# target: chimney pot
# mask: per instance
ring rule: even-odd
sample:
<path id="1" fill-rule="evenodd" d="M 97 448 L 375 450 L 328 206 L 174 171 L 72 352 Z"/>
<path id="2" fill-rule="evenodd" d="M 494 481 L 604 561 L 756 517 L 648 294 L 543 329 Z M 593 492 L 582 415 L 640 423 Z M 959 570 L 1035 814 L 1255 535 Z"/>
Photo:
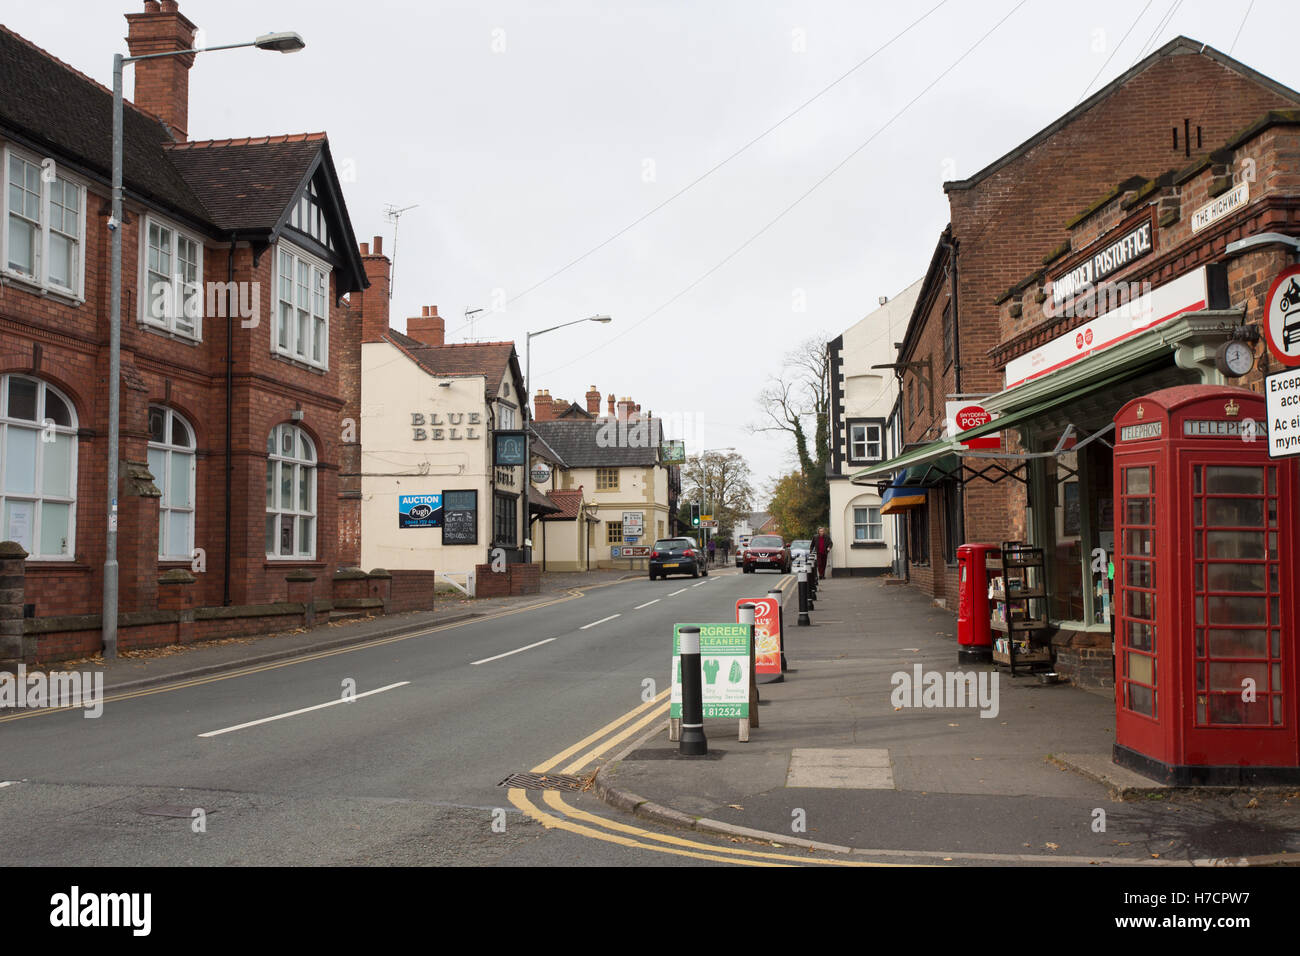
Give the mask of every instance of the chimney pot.
<path id="1" fill-rule="evenodd" d="M 363 258 L 370 255 L 370 249 L 369 244 L 364 242 L 360 244 L 360 254 Z"/>
<path id="2" fill-rule="evenodd" d="M 372 241 L 373 255 L 383 255 L 383 240 L 382 236 L 375 236 Z"/>

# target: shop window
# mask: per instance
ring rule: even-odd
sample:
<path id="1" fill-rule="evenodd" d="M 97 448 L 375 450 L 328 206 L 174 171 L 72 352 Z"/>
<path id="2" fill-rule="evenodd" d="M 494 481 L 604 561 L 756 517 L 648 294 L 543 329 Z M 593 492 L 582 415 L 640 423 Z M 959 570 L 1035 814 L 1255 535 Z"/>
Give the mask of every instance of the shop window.
<path id="1" fill-rule="evenodd" d="M 929 514 L 928 505 L 910 509 L 907 513 L 909 552 L 910 563 L 923 566 L 929 564 Z"/>
<path id="2" fill-rule="evenodd" d="M 267 444 L 265 543 L 267 558 L 313 558 L 315 554 L 316 490 L 316 457 L 313 443 L 304 430 L 291 424 L 281 424 L 271 430 Z"/>
<path id="3" fill-rule="evenodd" d="M 1077 452 L 1066 452 L 1047 460 L 1048 495 L 1052 506 L 1050 514 L 1052 544 L 1046 556 L 1051 584 L 1049 603 L 1051 619 L 1058 621 L 1085 622 L 1083 576 L 1084 572 L 1081 477 Z"/>
<path id="4" fill-rule="evenodd" d="M 854 507 L 854 543 L 880 542 L 884 540 L 881 510 L 878 506 Z"/>
<path id="5" fill-rule="evenodd" d="M 4 226 L 0 231 L 3 271 L 42 288 L 80 299 L 83 293 L 84 251 L 83 241 L 86 193 L 82 186 L 64 177 L 53 162 L 9 149 L 4 151 L 4 189 L 0 196 Z"/>
<path id="6" fill-rule="evenodd" d="M 73 535 L 75 526 L 77 446 L 77 425 L 70 401 L 40 380 L 17 375 L 0 376 L 0 520 L 0 539 L 16 541 L 28 552 L 30 560 L 71 560 L 75 553 Z"/>
<path id="7" fill-rule="evenodd" d="M 596 469 L 596 491 L 619 490 L 619 468 L 610 468 L 602 467 Z"/>
<path id="8" fill-rule="evenodd" d="M 610 521 L 606 523 L 606 544 L 623 544 L 623 534 L 621 522 Z"/>
<path id="9" fill-rule="evenodd" d="M 195 513 L 195 443 L 192 428 L 178 413 L 165 407 L 151 406 L 149 410 L 149 427 L 148 464 L 156 485 L 162 492 L 159 507 L 158 555 L 163 560 L 189 560 L 193 557 Z"/>
<path id="10" fill-rule="evenodd" d="M 943 483 L 944 505 L 944 559 L 947 565 L 956 564 L 957 549 L 960 544 L 962 519 L 961 514 L 960 483 L 950 480 Z"/>
<path id="11" fill-rule="evenodd" d="M 517 512 L 517 499 L 506 495 L 496 495 L 494 499 L 494 524 L 493 537 L 494 543 L 508 547 L 515 547 L 518 543 Z"/>

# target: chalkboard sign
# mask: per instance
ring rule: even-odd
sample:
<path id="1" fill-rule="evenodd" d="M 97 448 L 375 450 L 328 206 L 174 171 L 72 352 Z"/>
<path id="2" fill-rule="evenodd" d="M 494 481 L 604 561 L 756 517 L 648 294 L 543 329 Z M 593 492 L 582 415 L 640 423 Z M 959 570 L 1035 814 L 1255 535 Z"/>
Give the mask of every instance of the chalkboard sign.
<path id="1" fill-rule="evenodd" d="M 478 505 L 478 490 L 443 491 L 443 518 L 442 541 L 443 545 L 477 545 Z"/>

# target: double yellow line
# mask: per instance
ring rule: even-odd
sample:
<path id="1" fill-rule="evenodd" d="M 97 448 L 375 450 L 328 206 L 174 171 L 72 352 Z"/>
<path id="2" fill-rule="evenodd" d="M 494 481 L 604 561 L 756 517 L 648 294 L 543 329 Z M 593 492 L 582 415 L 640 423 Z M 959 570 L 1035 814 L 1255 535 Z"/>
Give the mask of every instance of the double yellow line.
<path id="1" fill-rule="evenodd" d="M 721 863 L 752 866 L 787 866 L 797 864 L 816 864 L 846 866 L 888 866 L 863 861 L 814 857 L 810 854 L 781 853 L 722 846 L 700 840 L 653 831 L 596 815 L 572 806 L 559 791 L 543 791 L 542 801 L 553 813 L 534 805 L 527 790 L 513 786 L 508 793 L 510 802 L 527 816 L 547 827 L 630 848 Z M 574 775 L 582 773 L 629 738 L 668 713 L 670 689 L 649 700 L 533 768 L 532 772 L 538 774 L 553 772 Z"/>

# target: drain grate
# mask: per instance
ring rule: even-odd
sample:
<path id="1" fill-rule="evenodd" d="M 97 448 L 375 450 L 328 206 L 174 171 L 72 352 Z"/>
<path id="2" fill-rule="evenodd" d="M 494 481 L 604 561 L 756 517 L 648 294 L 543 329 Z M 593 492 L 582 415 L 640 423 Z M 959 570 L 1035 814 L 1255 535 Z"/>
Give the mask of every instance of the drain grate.
<path id="1" fill-rule="evenodd" d="M 588 780 L 573 775 L 561 774 L 514 773 L 500 782 L 497 786 L 516 787 L 531 790 L 560 790 L 574 792 L 583 792 Z"/>

